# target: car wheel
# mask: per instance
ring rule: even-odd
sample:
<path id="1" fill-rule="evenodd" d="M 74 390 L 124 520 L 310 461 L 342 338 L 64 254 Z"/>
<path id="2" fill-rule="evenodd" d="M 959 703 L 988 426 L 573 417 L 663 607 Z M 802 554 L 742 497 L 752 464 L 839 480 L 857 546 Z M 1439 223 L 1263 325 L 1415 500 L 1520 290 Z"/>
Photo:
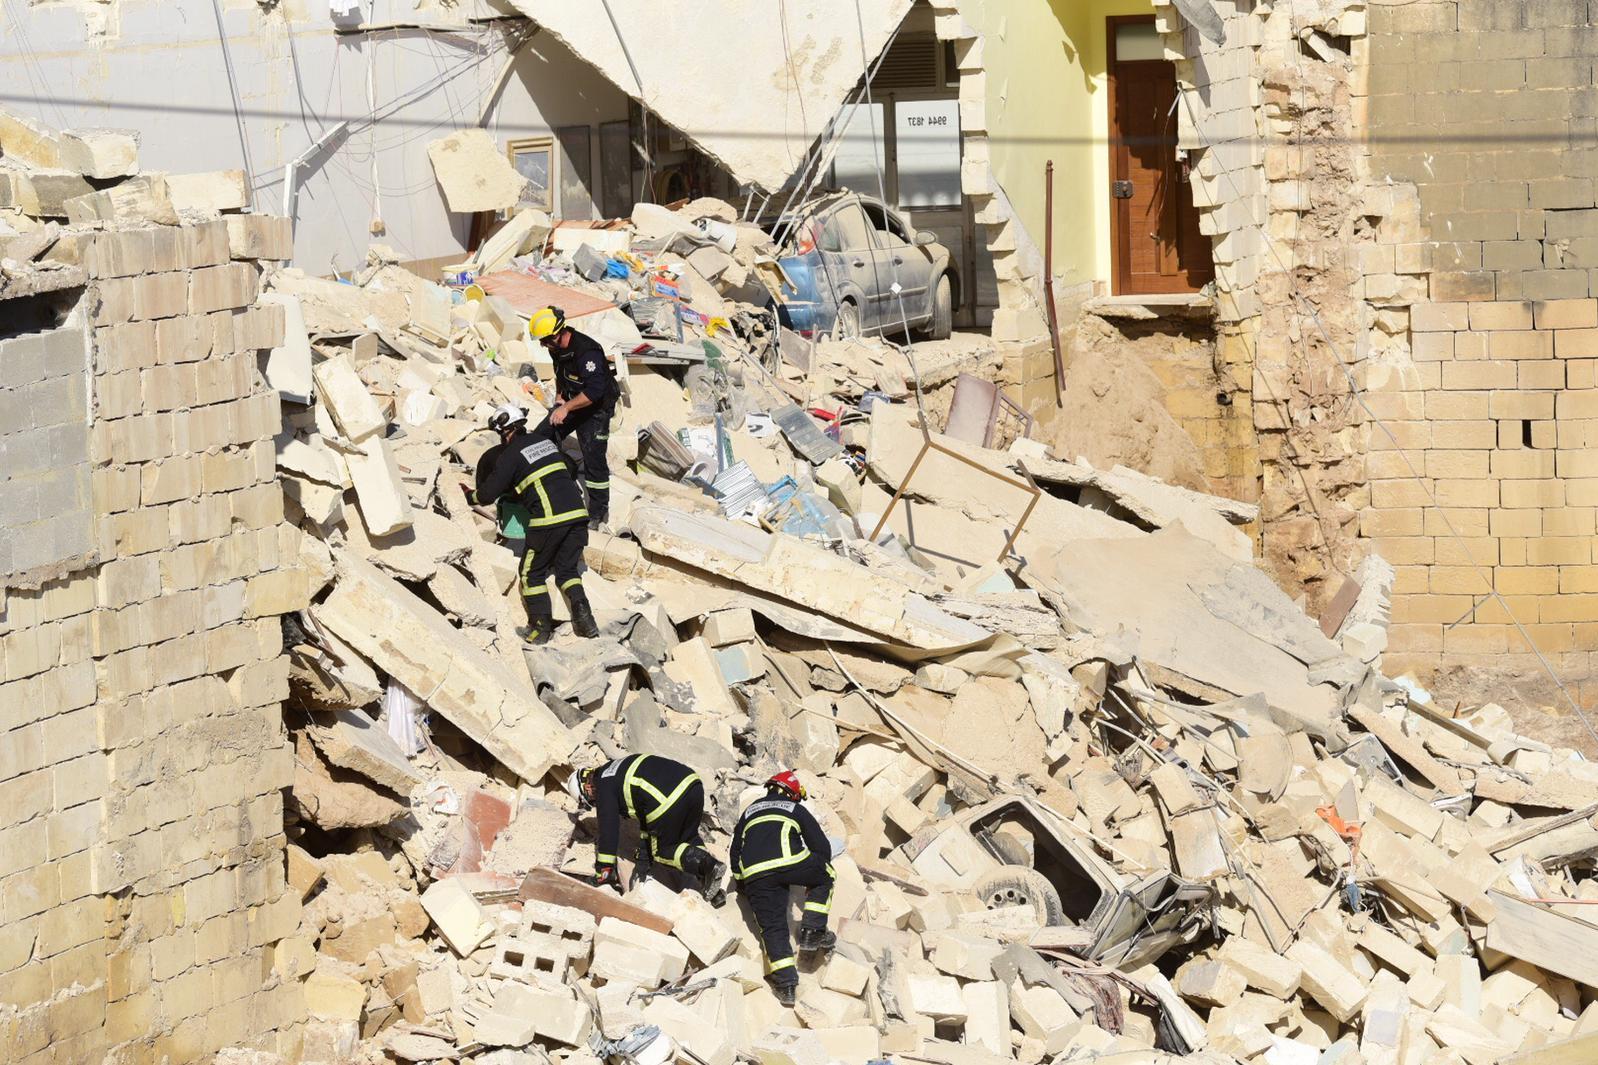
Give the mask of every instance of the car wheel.
<path id="1" fill-rule="evenodd" d="M 1041 872 L 1029 867 L 1017 865 L 1005 865 L 983 877 L 977 884 L 976 891 L 979 898 L 988 909 L 1015 906 L 1032 906 L 1043 925 L 1061 925 L 1066 923 L 1062 903 L 1057 890 Z"/>
<path id="2" fill-rule="evenodd" d="M 937 340 L 946 339 L 952 334 L 953 326 L 952 284 L 947 274 L 941 274 L 938 279 L 934 297 L 932 315 L 927 328 L 928 339 Z"/>
<path id="3" fill-rule="evenodd" d="M 853 302 L 845 301 L 839 305 L 833 332 L 834 338 L 841 339 L 858 338 L 861 334 L 859 309 Z"/>

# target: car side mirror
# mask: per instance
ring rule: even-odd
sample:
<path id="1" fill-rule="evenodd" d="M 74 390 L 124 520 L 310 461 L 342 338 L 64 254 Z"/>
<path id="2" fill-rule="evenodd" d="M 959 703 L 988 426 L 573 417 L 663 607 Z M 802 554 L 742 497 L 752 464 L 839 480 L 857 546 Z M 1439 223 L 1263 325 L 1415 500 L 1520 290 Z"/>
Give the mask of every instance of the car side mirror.
<path id="1" fill-rule="evenodd" d="M 915 236 L 914 243 L 918 246 L 927 246 L 937 242 L 937 236 L 935 233 L 928 231 L 918 231 Z"/>

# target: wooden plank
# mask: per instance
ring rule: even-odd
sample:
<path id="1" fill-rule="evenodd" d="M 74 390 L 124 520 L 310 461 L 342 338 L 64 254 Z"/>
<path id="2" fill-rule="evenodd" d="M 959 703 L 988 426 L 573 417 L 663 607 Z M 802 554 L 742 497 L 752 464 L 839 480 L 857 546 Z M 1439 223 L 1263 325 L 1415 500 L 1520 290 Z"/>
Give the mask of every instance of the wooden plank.
<path id="1" fill-rule="evenodd" d="M 517 896 L 523 901 L 539 901 L 583 910 L 598 919 L 613 917 L 668 935 L 674 926 L 672 921 L 626 902 L 607 890 L 589 886 L 551 868 L 534 868 L 523 880 Z"/>
<path id="2" fill-rule="evenodd" d="M 1598 988 L 1598 926 L 1497 891 L 1487 893 L 1498 913 L 1486 927 L 1486 948 L 1570 978 L 1591 988 Z"/>
<path id="3" fill-rule="evenodd" d="M 1503 1059 L 1500 1065 L 1587 1065 L 1598 1060 L 1598 1031 L 1550 1044 Z"/>

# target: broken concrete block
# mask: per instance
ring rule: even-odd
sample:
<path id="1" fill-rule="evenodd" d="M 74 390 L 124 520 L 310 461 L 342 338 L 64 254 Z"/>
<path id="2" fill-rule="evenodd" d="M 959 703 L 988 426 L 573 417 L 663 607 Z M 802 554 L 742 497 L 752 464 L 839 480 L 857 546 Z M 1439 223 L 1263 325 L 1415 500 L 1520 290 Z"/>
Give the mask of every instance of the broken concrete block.
<path id="1" fill-rule="evenodd" d="M 964 932 L 949 931 L 926 934 L 923 938 L 931 962 L 941 971 L 968 980 L 991 980 L 994 974 L 993 963 L 1004 951 L 1004 945 L 996 941 Z"/>
<path id="2" fill-rule="evenodd" d="M 813 1029 L 818 1028 L 839 1027 L 865 1019 L 864 1005 L 859 998 L 824 988 L 814 988 L 804 991 L 795 1007 L 795 1011 L 806 1026 Z"/>
<path id="3" fill-rule="evenodd" d="M 1209 1006 L 1224 1006 L 1230 1004 L 1246 990 L 1247 983 L 1242 974 L 1222 960 L 1194 958 L 1183 965 L 1177 970 L 1173 983 L 1177 991 L 1187 1000 Z"/>
<path id="4" fill-rule="evenodd" d="M 796 1028 L 771 1027 L 747 1049 L 758 1065 L 827 1065 L 829 1058 L 824 1046 L 810 1031 Z"/>
<path id="5" fill-rule="evenodd" d="M 1366 988 L 1363 981 L 1324 948 L 1306 938 L 1300 938 L 1288 950 L 1285 956 L 1302 967 L 1301 983 L 1304 990 L 1331 1015 L 1346 1023 L 1357 1014 L 1366 997 Z"/>
<path id="6" fill-rule="evenodd" d="M 134 178 L 104 190 L 74 197 L 61 204 L 67 214 L 67 220 L 75 225 L 87 222 L 120 222 L 124 224 L 147 222 L 157 225 L 177 225 L 177 212 L 165 181 L 158 176 L 150 178 Z"/>
<path id="7" fill-rule="evenodd" d="M 871 971 L 869 967 L 835 952 L 828 961 L 822 973 L 821 987 L 844 994 L 857 996 L 863 993 Z"/>
<path id="8" fill-rule="evenodd" d="M 720 717 L 734 717 L 740 712 L 730 692 L 717 663 L 714 651 L 708 641 L 702 637 L 677 644 L 671 651 L 664 666 L 665 673 L 671 679 L 688 686 L 693 693 L 695 706 L 701 712 Z"/>
<path id="9" fill-rule="evenodd" d="M 859 512 L 861 505 L 862 491 L 860 482 L 854 471 L 842 457 L 835 456 L 813 470 L 814 481 L 825 490 L 830 501 L 846 514 L 853 515 Z"/>
<path id="10" fill-rule="evenodd" d="M 714 908 L 700 896 L 684 893 L 680 897 L 682 901 L 679 911 L 673 918 L 672 935 L 684 945 L 702 965 L 712 965 L 732 953 L 739 945 L 739 938 L 718 916 Z"/>
<path id="11" fill-rule="evenodd" d="M 843 1065 L 861 1065 L 882 1059 L 885 1049 L 882 1034 L 873 1026 L 866 1024 L 811 1030 L 811 1036 L 820 1042 L 829 1062 L 837 1062 Z M 909 1053 L 919 1048 L 918 1044 Z"/>
<path id="12" fill-rule="evenodd" d="M 387 429 L 387 421 L 358 375 L 350 358 L 346 354 L 322 361 L 313 371 L 317 395 L 329 412 L 343 437 L 351 443 L 357 444 Z"/>
<path id="13" fill-rule="evenodd" d="M 359 512 L 368 536 L 373 538 L 392 535 L 410 528 L 414 518 L 408 495 L 392 449 L 386 439 L 372 438 L 346 456 L 346 467 L 354 484 Z"/>
<path id="14" fill-rule="evenodd" d="M 240 211 L 250 206 L 249 190 L 244 172 L 238 169 L 182 174 L 167 174 L 165 178 L 174 207 L 180 211 L 221 212 Z"/>
<path id="15" fill-rule="evenodd" d="M 910 1008 L 915 1012 L 942 1021 L 963 1021 L 966 1015 L 966 1007 L 959 983 L 954 979 L 941 973 L 920 971 L 909 973 L 906 977 Z"/>
<path id="16" fill-rule="evenodd" d="M 593 1026 L 592 1015 L 587 1005 L 569 988 L 536 988 L 523 984 L 507 983 L 501 985 L 495 997 L 495 1010 L 531 1020 L 536 1036 L 571 1046 L 585 1046 Z"/>
<path id="17" fill-rule="evenodd" d="M 614 917 L 606 917 L 599 921 L 595 935 L 594 971 L 599 972 L 602 956 L 609 948 L 619 947 L 651 957 L 663 981 L 677 980 L 685 970 L 689 956 L 688 948 L 669 936 Z M 633 979 L 626 982 L 646 984 L 648 979 Z M 625 978 L 621 977 L 606 975 L 607 979 Z"/>
<path id="18" fill-rule="evenodd" d="M 1010 1052 L 1010 1017 L 1007 988 L 1002 983 L 991 981 L 967 983 L 961 990 L 967 1014 L 964 1029 L 964 1042 L 968 1045 L 980 1046 L 1000 1055 L 1008 1056 Z"/>
<path id="19" fill-rule="evenodd" d="M 316 858 L 295 844 L 289 842 L 286 846 L 287 858 L 287 880 L 291 888 L 298 892 L 302 901 L 307 898 L 322 882 L 325 876 L 325 863 L 320 859 Z"/>
<path id="20" fill-rule="evenodd" d="M 331 725 L 314 723 L 307 730 L 318 749 L 331 764 L 353 771 L 402 796 L 408 796 L 413 788 L 424 781 L 422 774 L 415 770 L 387 731 L 360 710 L 341 709 L 333 712 Z"/>
<path id="21" fill-rule="evenodd" d="M 366 1002 L 366 988 L 359 980 L 324 969 L 318 969 L 305 980 L 304 991 L 307 1010 L 311 1017 L 331 1021 L 359 1021 Z"/>
<path id="22" fill-rule="evenodd" d="M 504 210 L 516 206 L 527 183 L 511 164 L 487 130 L 472 128 L 461 130 L 429 143 L 426 151 L 450 212 L 467 213 Z"/>
<path id="23" fill-rule="evenodd" d="M 479 903 L 462 881 L 455 877 L 433 882 L 421 896 L 421 903 L 445 940 L 456 953 L 463 957 L 472 953 L 493 933 L 494 925 L 483 906 Z"/>
<path id="24" fill-rule="evenodd" d="M 67 203 L 94 194 L 95 190 L 82 176 L 74 172 L 63 170 L 41 170 L 28 171 L 25 175 L 26 189 L 18 188 L 14 194 L 25 205 L 31 202 L 34 206 L 32 213 L 40 217 L 51 218 L 67 218 L 69 214 Z"/>
<path id="25" fill-rule="evenodd" d="M 657 1025 L 681 1046 L 707 1065 L 733 1065 L 738 1049 L 728 1037 L 728 1032 L 709 1022 L 694 1009 L 668 996 L 649 1000 L 642 1010 L 646 1023 Z"/>
<path id="26" fill-rule="evenodd" d="M 1042 1041 L 1050 1053 L 1058 1053 L 1064 1046 L 1069 1037 L 1068 1028 L 1078 1017 L 1058 991 L 1046 986 L 1021 986 L 1019 981 L 1010 983 L 1009 1006 L 1012 1019 L 1027 1037 Z"/>
<path id="27" fill-rule="evenodd" d="M 71 129 L 62 131 L 59 140 L 59 165 L 93 179 L 107 179 L 130 176 L 137 173 L 139 136 L 136 131 L 115 129 Z"/>
<path id="28" fill-rule="evenodd" d="M 1298 989 L 1302 973 L 1301 967 L 1297 963 L 1242 936 L 1231 936 L 1222 946 L 1220 956 L 1228 965 L 1242 975 L 1248 985 L 1264 993 L 1283 1000 L 1291 998 Z"/>
<path id="29" fill-rule="evenodd" d="M 970 674 L 956 667 L 935 663 L 926 663 L 917 669 L 913 681 L 917 686 L 942 694 L 952 695 L 970 678 Z"/>
<path id="30" fill-rule="evenodd" d="M 740 643 L 751 643 L 758 638 L 752 611 L 745 607 L 711 612 L 706 618 L 701 635 L 712 647 L 719 648 Z"/>

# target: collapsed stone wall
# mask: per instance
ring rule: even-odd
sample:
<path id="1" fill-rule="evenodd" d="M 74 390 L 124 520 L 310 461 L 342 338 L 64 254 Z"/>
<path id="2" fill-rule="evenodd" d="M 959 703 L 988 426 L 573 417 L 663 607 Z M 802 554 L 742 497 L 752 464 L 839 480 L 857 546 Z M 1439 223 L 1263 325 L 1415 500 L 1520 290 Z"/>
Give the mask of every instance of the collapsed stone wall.
<path id="1" fill-rule="evenodd" d="M 1171 4 L 1161 5 L 1161 23 L 1177 61 L 1181 147 L 1192 159 L 1192 187 L 1203 230 L 1212 236 L 1216 270 L 1216 367 L 1228 403 L 1251 423 L 1257 452 L 1260 553 L 1279 583 L 1322 607 L 1353 573 L 1361 556 L 1358 516 L 1366 501 L 1362 411 L 1348 382 L 1363 358 L 1359 247 L 1374 239 L 1360 216 L 1361 191 L 1353 88 L 1364 24 L 1361 4 L 1344 3 L 1271 5 L 1235 0 L 1220 6 L 1226 41 L 1212 42 L 1179 18 Z M 1247 455 L 1238 455 L 1232 465 L 1247 467 Z"/>
<path id="2" fill-rule="evenodd" d="M 36 583 L 10 566 L 0 596 L 0 967 L 0 1059 L 20 1063 L 198 1061 L 224 1045 L 245 1041 L 289 1051 L 304 1010 L 299 985 L 273 976 L 272 946 L 299 924 L 299 897 L 285 890 L 282 794 L 293 774 L 280 711 L 288 680 L 278 615 L 304 606 L 306 584 L 276 478 L 273 438 L 280 423 L 278 399 L 257 373 L 257 352 L 282 342 L 281 309 L 254 306 L 258 266 L 231 255 L 228 224 L 213 223 L 69 233 L 49 253 L 63 265 L 38 271 L 56 299 L 70 301 L 65 324 L 43 322 L 0 345 L 0 362 L 12 376 L 25 366 L 36 381 L 5 380 L 11 390 L 62 379 L 81 406 L 88 491 L 58 517 L 83 526 L 90 564 L 69 563 Z M 24 404 L 6 442 L 63 424 L 56 406 Z M 82 557 L 80 545 L 51 533 L 48 563 Z M 287 237 L 278 220 L 250 218 L 238 228 Z M 0 297 L 0 320 L 16 324 L 21 300 Z M 76 471 L 68 451 L 59 468 Z"/>

